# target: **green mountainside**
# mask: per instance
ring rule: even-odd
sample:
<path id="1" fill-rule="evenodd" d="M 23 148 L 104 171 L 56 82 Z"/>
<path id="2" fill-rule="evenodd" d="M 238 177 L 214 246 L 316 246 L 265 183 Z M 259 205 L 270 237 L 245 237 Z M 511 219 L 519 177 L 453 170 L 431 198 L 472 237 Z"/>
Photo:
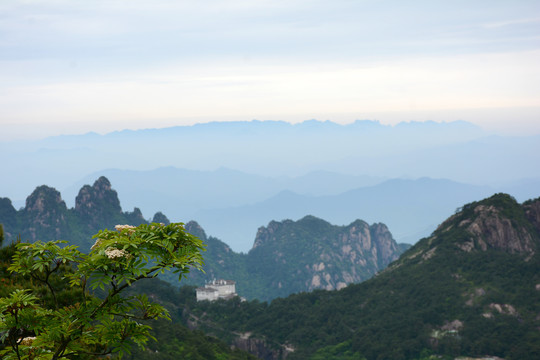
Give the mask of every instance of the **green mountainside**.
<path id="1" fill-rule="evenodd" d="M 420 241 L 377 276 L 360 284 L 352 284 L 338 291 L 318 291 L 296 294 L 270 303 L 230 301 L 201 302 L 187 306 L 184 312 L 184 321 L 193 328 L 197 328 L 247 350 L 265 359 L 429 359 L 441 358 L 452 359 L 461 356 L 480 358 L 491 356 L 509 360 L 540 359 L 540 198 L 520 204 L 506 194 L 497 194 L 487 199 L 466 205 L 442 224 L 431 236 Z"/>
<path id="2" fill-rule="evenodd" d="M 217 238 L 209 237 L 197 223 L 192 221 L 186 224 L 186 230 L 204 241 L 207 246 L 205 254 L 205 272 L 191 272 L 185 284 L 201 286 L 217 277 L 236 281 L 238 294 L 246 298 L 267 301 L 293 293 L 318 289 L 340 289 L 348 284 L 364 281 L 383 269 L 391 262 L 397 259 L 407 245 L 398 245 L 384 224 L 369 224 L 358 220 L 347 226 L 336 226 L 312 216 L 307 216 L 298 221 L 271 222 L 267 227 L 261 227 L 256 236 L 253 247 L 247 254 L 237 253 Z M 0 223 L 4 224 L 7 240 L 14 240 L 19 233 L 24 241 L 65 239 L 87 251 L 94 242 L 91 237 L 101 229 L 112 228 L 118 224 L 137 225 L 148 222 L 137 207 L 131 212 L 123 212 L 116 191 L 112 189 L 109 180 L 102 176 L 92 186 L 84 185 L 77 195 L 74 208 L 68 209 L 57 190 L 43 185 L 39 187 L 27 198 L 25 207 L 17 211 L 12 207 L 10 199 L 0 198 Z M 151 221 L 168 223 L 167 216 L 158 211 Z M 177 285 L 177 278 L 166 273 L 161 278 Z"/>
<path id="3" fill-rule="evenodd" d="M 334 290 L 342 288 L 352 283 L 357 283 L 368 279 L 397 259 L 408 245 L 398 245 L 384 224 L 369 225 L 359 219 L 347 226 L 337 226 L 312 216 L 307 216 L 297 221 L 287 220 L 281 222 L 271 221 L 267 227 L 259 227 L 253 247 L 247 254 L 235 253 L 224 243 L 214 237 L 207 237 L 203 229 L 195 222 L 186 223 L 186 230 L 202 239 L 207 245 L 205 273 L 191 272 L 186 282 L 197 286 L 216 278 L 234 279 L 237 283 L 237 292 L 245 298 L 266 301 L 279 297 L 284 297 L 293 293 L 318 289 Z"/>

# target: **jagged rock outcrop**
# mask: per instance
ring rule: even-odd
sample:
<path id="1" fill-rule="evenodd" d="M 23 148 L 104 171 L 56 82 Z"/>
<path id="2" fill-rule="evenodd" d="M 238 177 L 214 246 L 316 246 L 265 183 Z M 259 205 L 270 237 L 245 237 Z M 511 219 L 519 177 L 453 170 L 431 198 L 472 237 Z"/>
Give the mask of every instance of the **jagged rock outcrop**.
<path id="1" fill-rule="evenodd" d="M 249 253 L 248 264 L 250 273 L 262 272 L 267 275 L 268 289 L 276 289 L 280 296 L 299 291 L 310 291 L 316 289 L 341 289 L 349 284 L 363 281 L 371 277 L 398 258 L 401 251 L 385 224 L 370 225 L 360 219 L 347 226 L 336 226 L 312 216 L 307 216 L 296 222 L 289 220 L 279 222 L 273 221 L 266 227 L 259 228 L 253 247 Z"/>
<path id="2" fill-rule="evenodd" d="M 26 205 L 23 211 L 22 217 L 24 218 L 26 225 L 22 234 L 24 238 L 28 238 L 31 241 L 41 240 L 58 239 L 65 235 L 69 232 L 68 218 L 68 210 L 65 203 L 62 199 L 60 193 L 55 189 L 44 185 L 36 188 L 30 196 L 26 200 Z"/>
<path id="3" fill-rule="evenodd" d="M 117 193 L 112 188 L 108 178 L 100 177 L 92 186 L 86 185 L 82 187 L 76 199 L 75 209 L 68 209 L 60 194 L 56 189 L 43 185 L 36 188 L 26 200 L 26 206 L 18 211 L 14 209 L 9 199 L 0 199 L 0 221 L 4 226 L 7 241 L 13 241 L 20 234 L 23 241 L 28 241 L 32 242 L 37 240 L 48 241 L 61 239 L 66 240 L 73 244 L 81 246 L 82 250 L 87 250 L 93 242 L 91 237 L 101 229 L 112 228 L 118 224 L 138 225 L 146 222 L 139 208 L 134 208 L 133 212 L 122 212 Z M 161 222 L 167 219 L 161 213 Z"/>
<path id="4" fill-rule="evenodd" d="M 208 241 L 207 240 L 207 236 L 203 228 L 195 221 L 190 221 L 184 225 L 187 232 L 197 237 L 203 241 L 204 242 Z"/>
<path id="5" fill-rule="evenodd" d="M 540 200 L 530 201 L 521 206 L 512 197 L 506 194 L 496 194 L 491 197 L 480 202 L 475 202 L 465 206 L 457 213 L 444 222 L 434 233 L 429 242 L 432 242 L 447 232 L 456 233 L 454 229 L 460 231 L 462 235 L 455 239 L 458 247 L 465 251 L 484 251 L 491 249 L 520 254 L 530 257 L 537 251 L 537 241 L 540 236 Z"/>
<path id="6" fill-rule="evenodd" d="M 115 223 L 115 219 L 122 213 L 120 202 L 116 191 L 112 189 L 111 185 L 108 179 L 102 176 L 94 182 L 93 186 L 85 185 L 80 189 L 75 201 L 75 211 L 84 221 L 89 228 L 95 228 L 100 224 L 109 227 Z"/>
<path id="7" fill-rule="evenodd" d="M 107 228 L 111 228 L 118 224 L 128 224 L 136 226 L 146 222 L 139 208 L 134 208 L 134 212 L 127 212 L 123 213 L 118 196 L 117 192 L 113 190 L 110 182 L 106 177 L 102 176 L 94 182 L 93 186 L 85 185 L 81 188 L 76 198 L 74 211 L 89 231 L 97 232 L 100 229 Z"/>
<path id="8" fill-rule="evenodd" d="M 154 218 L 153 216 L 152 222 L 158 223 L 162 223 L 167 225 L 170 224 L 170 220 L 168 219 L 166 215 L 159 211 L 160 212 L 155 213 Z"/>
<path id="9" fill-rule="evenodd" d="M 443 222 L 429 238 L 423 239 L 415 246 L 416 251 L 404 255 L 409 261 L 416 258 L 429 259 L 438 251 L 438 246 L 442 244 L 446 246 L 450 244 L 459 249 L 466 252 L 473 252 L 493 250 L 521 255 L 527 261 L 538 252 L 540 237 L 540 199 L 527 201 L 522 206 L 510 195 L 500 193 L 478 202 L 474 202 L 466 205 L 453 215 Z M 403 261 L 401 259 L 399 264 L 393 264 L 393 268 L 399 267 Z"/>
<path id="10" fill-rule="evenodd" d="M 255 356 L 260 359 L 267 360 L 271 360 L 286 359 L 288 354 L 294 350 L 285 346 L 277 348 L 270 347 L 264 340 L 256 338 L 250 337 L 250 333 L 246 333 L 234 339 L 232 346 L 247 352 Z"/>
<path id="11" fill-rule="evenodd" d="M 532 234 L 523 227 L 513 223 L 510 219 L 506 218 L 501 214 L 500 210 L 493 206 L 479 205 L 473 209 L 477 217 L 469 224 L 466 220 L 458 225 L 463 226 L 472 236 L 471 241 L 475 241 L 475 247 L 484 251 L 490 248 L 506 251 L 512 253 L 518 253 L 529 254 L 534 252 L 534 247 Z"/>

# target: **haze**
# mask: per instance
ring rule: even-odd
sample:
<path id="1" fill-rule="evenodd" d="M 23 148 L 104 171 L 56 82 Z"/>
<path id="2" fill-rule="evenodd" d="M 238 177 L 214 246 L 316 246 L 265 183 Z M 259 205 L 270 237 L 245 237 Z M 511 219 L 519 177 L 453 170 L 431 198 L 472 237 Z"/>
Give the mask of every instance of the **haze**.
<path id="1" fill-rule="evenodd" d="M 540 3 L 536 1 L 288 1 L 139 1 L 105 0 L 83 1 L 51 0 L 3 1 L 0 5 L 0 141 L 93 131 L 103 133 L 123 129 L 155 128 L 212 121 L 264 119 L 282 120 L 294 123 L 313 118 L 345 124 L 358 119 L 374 119 L 386 125 L 403 121 L 442 121 L 465 120 L 502 134 L 523 134 L 540 133 Z"/>

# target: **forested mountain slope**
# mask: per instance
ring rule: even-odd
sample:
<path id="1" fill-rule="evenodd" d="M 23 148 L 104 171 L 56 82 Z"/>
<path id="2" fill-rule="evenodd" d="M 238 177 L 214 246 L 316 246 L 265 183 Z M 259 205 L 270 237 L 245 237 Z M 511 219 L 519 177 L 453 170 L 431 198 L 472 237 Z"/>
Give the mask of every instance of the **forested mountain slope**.
<path id="1" fill-rule="evenodd" d="M 466 205 L 446 221 L 428 238 L 423 239 L 405 253 L 386 270 L 371 280 L 336 291 L 317 291 L 293 295 L 267 303 L 233 301 L 213 303 L 197 303 L 185 312 L 185 320 L 190 326 L 199 328 L 247 349 L 260 348 L 262 343 L 267 351 L 263 358 L 312 359 L 336 358 L 341 359 L 413 359 L 428 358 L 431 353 L 451 358 L 463 355 L 476 357 L 497 356 L 508 360 L 539 359 L 540 352 L 540 198 L 520 205 L 508 195 L 497 194 L 487 199 Z"/>

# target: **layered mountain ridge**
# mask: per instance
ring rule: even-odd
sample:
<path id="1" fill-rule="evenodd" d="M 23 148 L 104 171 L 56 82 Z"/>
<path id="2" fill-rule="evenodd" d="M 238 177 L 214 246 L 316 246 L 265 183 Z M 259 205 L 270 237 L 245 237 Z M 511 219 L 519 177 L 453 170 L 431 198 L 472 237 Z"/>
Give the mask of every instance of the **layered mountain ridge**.
<path id="1" fill-rule="evenodd" d="M 22 240 L 33 242 L 37 240 L 47 241 L 60 239 L 67 240 L 87 251 L 93 243 L 91 237 L 101 229 L 112 228 L 116 225 L 126 223 L 137 225 L 147 222 L 143 217 L 140 209 L 136 208 L 131 212 L 123 212 L 116 191 L 112 189 L 109 179 L 101 177 L 96 180 L 92 186 L 86 185 L 82 187 L 76 199 L 76 204 L 74 208 L 68 209 L 59 192 L 54 188 L 43 185 L 36 188 L 26 199 L 26 207 L 16 211 L 10 200 L 6 198 L 0 199 L 0 222 L 5 224 L 4 229 L 8 240 L 13 240 L 20 235 Z"/>
<path id="2" fill-rule="evenodd" d="M 187 231 L 201 238 L 207 245 L 208 250 L 205 254 L 205 273 L 192 272 L 184 283 L 200 286 L 216 277 L 236 280 L 239 294 L 249 299 L 268 300 L 293 293 L 318 289 L 340 289 L 352 283 L 364 281 L 380 271 L 399 256 L 406 246 L 397 244 L 385 224 L 368 225 L 365 221 L 357 220 L 347 226 L 336 226 L 312 216 L 307 216 L 296 222 L 289 220 L 279 222 L 273 221 L 266 227 L 259 228 L 253 247 L 247 254 L 233 252 L 228 245 L 213 237 L 208 237 L 201 226 L 193 221 L 186 223 Z M 20 234 L 23 241 L 47 241 L 60 239 L 67 240 L 87 251 L 93 243 L 92 236 L 101 229 L 112 228 L 118 224 L 137 225 L 151 221 L 145 219 L 137 207 L 131 212 L 123 212 L 116 192 L 107 178 L 102 176 L 91 185 L 84 185 L 77 195 L 74 208 L 68 209 L 57 190 L 44 185 L 37 188 L 27 199 L 25 207 L 16 211 L 8 198 L 0 198 L 0 223 L 3 223 L 7 240 L 14 240 Z M 169 222 L 168 218 L 159 211 L 153 216 L 152 222 Z M 169 274 L 162 277 L 175 285 L 179 283 L 175 276 Z"/>

